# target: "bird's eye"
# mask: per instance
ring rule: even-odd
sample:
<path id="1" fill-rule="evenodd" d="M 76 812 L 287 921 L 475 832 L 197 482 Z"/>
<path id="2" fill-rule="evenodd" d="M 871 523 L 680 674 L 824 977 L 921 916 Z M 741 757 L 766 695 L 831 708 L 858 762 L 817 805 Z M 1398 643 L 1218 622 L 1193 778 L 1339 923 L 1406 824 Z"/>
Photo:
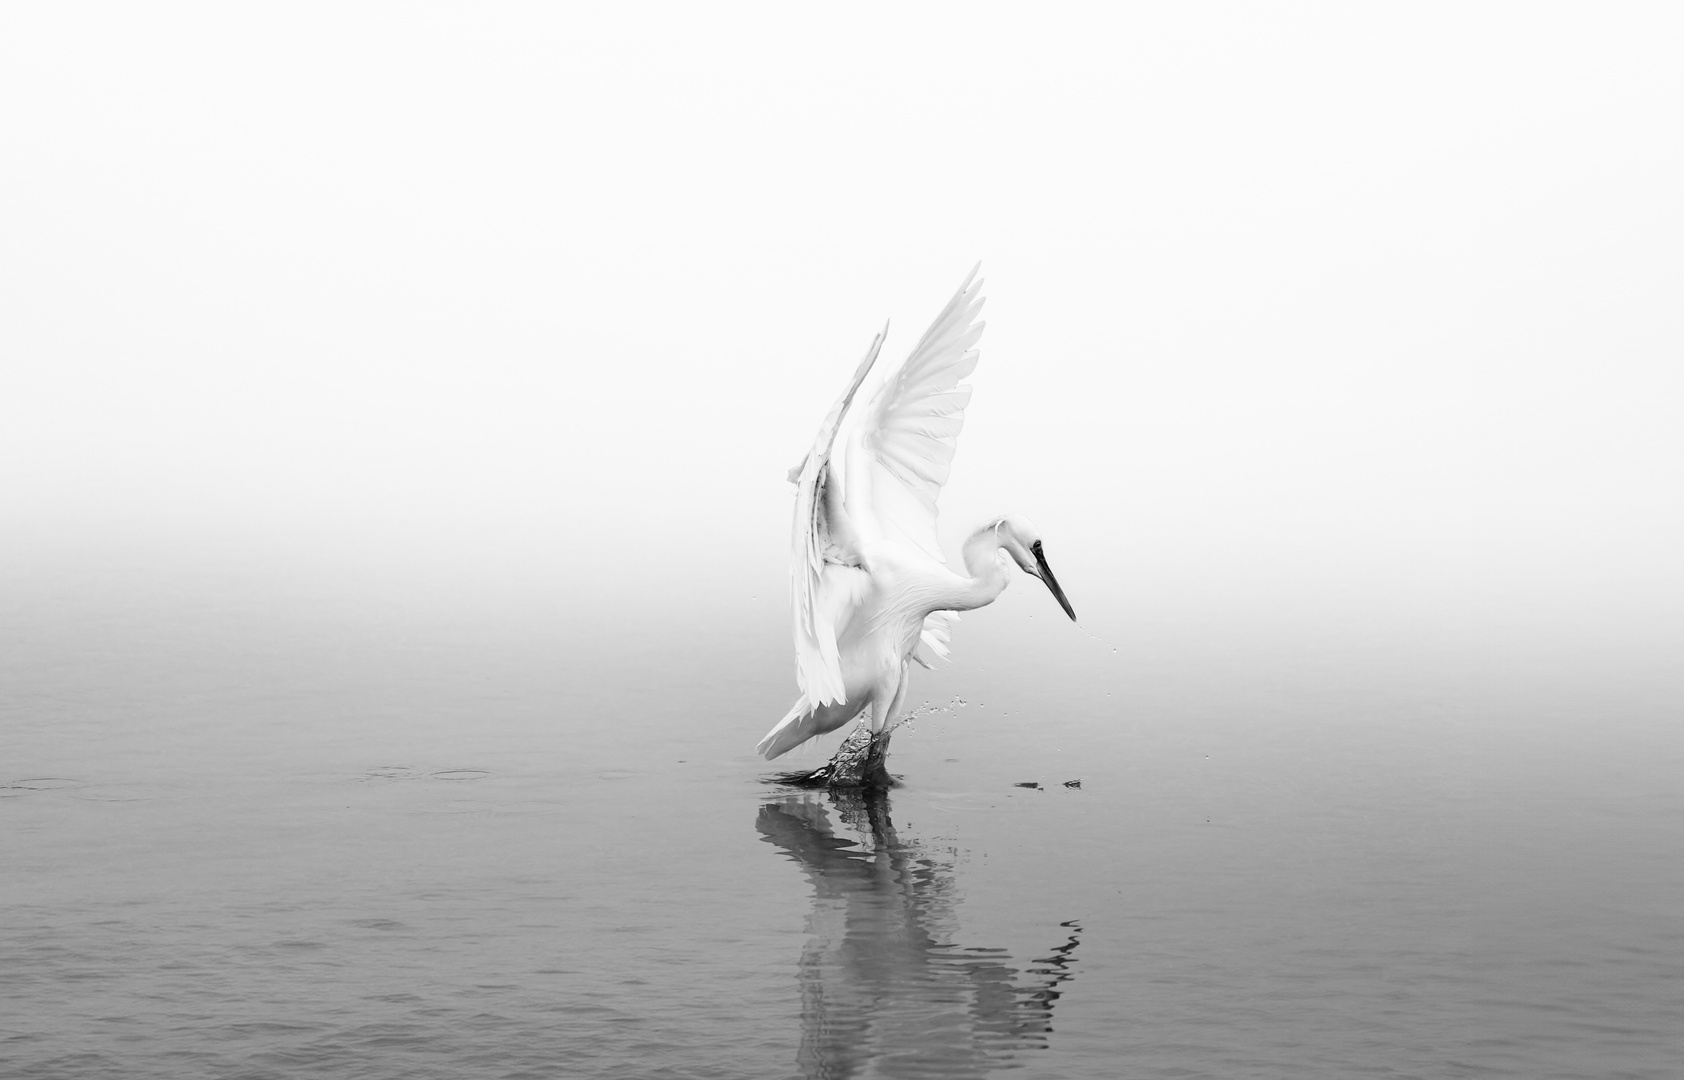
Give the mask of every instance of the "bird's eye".
<path id="1" fill-rule="evenodd" d="M 1032 543 L 1030 549 L 1033 554 L 1038 557 L 1042 557 L 1042 540 L 1037 540 Z"/>

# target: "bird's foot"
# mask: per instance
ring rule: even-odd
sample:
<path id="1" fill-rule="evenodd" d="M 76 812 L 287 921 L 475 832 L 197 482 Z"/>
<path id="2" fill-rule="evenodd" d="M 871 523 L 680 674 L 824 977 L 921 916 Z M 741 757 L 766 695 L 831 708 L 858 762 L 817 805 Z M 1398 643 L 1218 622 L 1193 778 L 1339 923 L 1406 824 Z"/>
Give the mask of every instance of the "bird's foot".
<path id="1" fill-rule="evenodd" d="M 773 778 L 777 783 L 810 788 L 886 789 L 895 786 L 895 780 L 886 772 L 886 759 L 889 740 L 889 731 L 874 733 L 868 727 L 861 725 L 845 739 L 828 763 L 816 770 L 781 774 Z"/>

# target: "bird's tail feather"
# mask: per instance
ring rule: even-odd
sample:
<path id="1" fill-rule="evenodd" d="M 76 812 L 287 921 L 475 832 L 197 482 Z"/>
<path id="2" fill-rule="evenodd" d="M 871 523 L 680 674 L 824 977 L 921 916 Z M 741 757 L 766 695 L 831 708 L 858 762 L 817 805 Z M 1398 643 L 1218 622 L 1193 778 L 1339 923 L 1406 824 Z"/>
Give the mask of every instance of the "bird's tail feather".
<path id="1" fill-rule="evenodd" d="M 786 715 L 757 745 L 756 752 L 768 759 L 774 759 L 813 737 L 836 730 L 858 715 L 864 707 L 840 702 L 814 707 L 804 694 Z"/>

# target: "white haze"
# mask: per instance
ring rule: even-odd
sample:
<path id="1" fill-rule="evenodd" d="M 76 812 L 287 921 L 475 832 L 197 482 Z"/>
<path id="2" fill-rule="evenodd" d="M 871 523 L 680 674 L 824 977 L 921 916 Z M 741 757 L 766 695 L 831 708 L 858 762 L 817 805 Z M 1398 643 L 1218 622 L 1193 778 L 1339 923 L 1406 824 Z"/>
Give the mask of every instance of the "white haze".
<path id="1" fill-rule="evenodd" d="M 943 519 L 951 546 L 973 521 L 1010 508 L 1036 520 L 1079 611 L 1111 633 L 1150 603 L 1499 608 L 1542 594 L 1670 604 L 1680 588 L 1684 243 L 1680 11 L 1662 6 L 1177 4 L 1076 8 L 493 5 L 12 5 L 0 9 L 0 276 L 7 299 L 0 329 L 0 549 L 14 579 L 45 571 L 136 577 L 213 565 L 458 594 L 532 592 L 540 601 L 608 597 L 671 612 L 728 600 L 779 621 L 790 501 L 784 478 L 883 318 L 895 319 L 886 357 L 898 360 L 979 258 L 988 282 L 988 330 Z"/>

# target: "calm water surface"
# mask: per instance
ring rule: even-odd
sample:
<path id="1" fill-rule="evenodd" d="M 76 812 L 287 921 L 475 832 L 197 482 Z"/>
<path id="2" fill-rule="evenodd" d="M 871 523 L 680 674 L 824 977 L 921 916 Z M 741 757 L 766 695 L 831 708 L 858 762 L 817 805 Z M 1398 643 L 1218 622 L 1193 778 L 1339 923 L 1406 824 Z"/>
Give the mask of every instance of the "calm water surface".
<path id="1" fill-rule="evenodd" d="M 1422 636 L 1149 624 L 1126 642 L 1071 637 L 1027 595 L 964 622 L 957 663 L 917 684 L 926 707 L 897 738 L 891 766 L 907 783 L 882 799 L 842 798 L 777 789 L 750 750 L 792 693 L 781 605 L 724 604 L 709 623 L 591 620 L 533 601 L 452 613 L 303 589 L 93 590 L 63 581 L 14 586 L 4 625 L 0 840 L 0 1075 L 23 1078 L 366 1077 L 973 1077 L 1016 1068 L 1034 1077 L 1677 1077 L 1684 1057 L 1684 757 L 1677 675 L 1664 625 L 1491 647 Z"/>

